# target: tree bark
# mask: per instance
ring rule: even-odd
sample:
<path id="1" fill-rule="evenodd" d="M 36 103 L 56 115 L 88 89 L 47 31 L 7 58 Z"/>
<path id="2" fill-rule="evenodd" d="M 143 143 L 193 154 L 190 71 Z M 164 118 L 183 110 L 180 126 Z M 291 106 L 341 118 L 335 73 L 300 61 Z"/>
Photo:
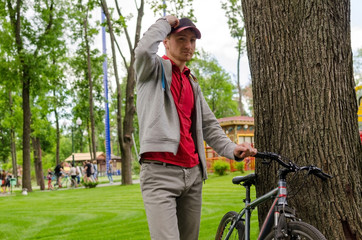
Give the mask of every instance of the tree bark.
<path id="1" fill-rule="evenodd" d="M 37 183 L 40 187 L 40 190 L 45 190 L 44 178 L 42 165 L 42 161 L 41 146 L 39 138 L 35 137 L 33 138 L 32 139 L 34 155 L 34 159 L 35 171 L 36 175 Z"/>
<path id="2" fill-rule="evenodd" d="M 362 147 L 358 134 L 357 109 L 353 78 L 350 30 L 350 0 L 330 1 L 280 1 L 242 0 L 243 11 L 247 34 L 247 48 L 252 77 L 255 115 L 255 139 L 258 150 L 276 152 L 289 157 L 299 165 L 315 164 L 334 177 L 326 183 L 312 177 L 308 178 L 303 186 L 304 176 L 300 176 L 289 183 L 289 192 L 295 192 L 303 185 L 300 193 L 289 200 L 290 205 L 296 208 L 298 216 L 316 227 L 329 239 L 362 239 L 362 212 L 361 185 Z M 258 197 L 272 188 L 276 182 L 276 172 L 279 166 L 266 167 L 257 162 L 256 172 L 260 177 L 256 187 Z M 266 214 L 267 206 L 261 206 L 259 210 L 259 224 Z"/>

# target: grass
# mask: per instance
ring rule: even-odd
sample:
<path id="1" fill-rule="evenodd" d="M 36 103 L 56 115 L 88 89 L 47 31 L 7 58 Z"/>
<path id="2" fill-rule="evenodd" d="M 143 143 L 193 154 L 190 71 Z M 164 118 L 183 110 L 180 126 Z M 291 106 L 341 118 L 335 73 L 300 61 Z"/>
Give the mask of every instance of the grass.
<path id="1" fill-rule="evenodd" d="M 19 192 L 14 195 L 0 198 L 0 211 L 2 218 L 0 222 L 0 239 L 70 239 L 74 240 L 81 239 L 91 240 L 95 239 L 150 240 L 139 184 L 128 186 L 121 186 L 99 187 L 91 189 L 73 189 L 62 191 L 35 191 L 24 197 Z M 220 220 L 225 213 L 232 210 L 239 211 L 243 205 L 243 188 L 232 184 L 231 179 L 238 173 L 234 173 L 224 176 L 211 176 L 204 185 L 203 194 L 203 205 L 199 240 L 213 239 Z M 255 213 L 252 222 L 252 229 L 257 226 Z M 252 239 L 257 238 L 255 230 Z M 255 191 L 253 190 L 253 198 L 255 197 Z"/>

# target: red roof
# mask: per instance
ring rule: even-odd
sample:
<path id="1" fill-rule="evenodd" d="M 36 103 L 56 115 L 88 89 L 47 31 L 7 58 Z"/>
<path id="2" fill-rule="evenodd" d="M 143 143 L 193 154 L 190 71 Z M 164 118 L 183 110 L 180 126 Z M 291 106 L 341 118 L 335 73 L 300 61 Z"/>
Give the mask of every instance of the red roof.
<path id="1" fill-rule="evenodd" d="M 219 124 L 220 123 L 230 121 L 241 121 L 254 122 L 254 118 L 253 117 L 245 116 L 233 116 L 231 117 L 227 117 L 218 119 Z"/>

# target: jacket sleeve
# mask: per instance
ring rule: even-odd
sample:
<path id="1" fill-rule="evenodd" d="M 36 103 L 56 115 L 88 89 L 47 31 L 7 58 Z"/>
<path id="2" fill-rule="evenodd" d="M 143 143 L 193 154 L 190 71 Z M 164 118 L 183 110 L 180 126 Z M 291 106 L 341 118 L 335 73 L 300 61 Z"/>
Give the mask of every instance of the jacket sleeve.
<path id="1" fill-rule="evenodd" d="M 160 43 L 164 40 L 171 30 L 171 26 L 165 19 L 161 18 L 156 21 L 144 34 L 140 40 L 135 50 L 135 62 L 134 66 L 137 76 L 137 82 L 142 82 L 155 78 L 151 78 L 151 74 L 155 74 L 156 68 L 159 65 L 157 55 L 158 48 Z"/>

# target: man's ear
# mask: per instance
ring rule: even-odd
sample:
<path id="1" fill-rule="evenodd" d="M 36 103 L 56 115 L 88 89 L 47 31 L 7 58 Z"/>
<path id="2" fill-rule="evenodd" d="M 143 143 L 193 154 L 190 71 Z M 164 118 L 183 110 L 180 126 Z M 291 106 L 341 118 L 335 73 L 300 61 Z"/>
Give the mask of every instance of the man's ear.
<path id="1" fill-rule="evenodd" d="M 168 48 L 168 38 L 165 38 L 163 41 L 164 46 L 167 51 Z"/>

